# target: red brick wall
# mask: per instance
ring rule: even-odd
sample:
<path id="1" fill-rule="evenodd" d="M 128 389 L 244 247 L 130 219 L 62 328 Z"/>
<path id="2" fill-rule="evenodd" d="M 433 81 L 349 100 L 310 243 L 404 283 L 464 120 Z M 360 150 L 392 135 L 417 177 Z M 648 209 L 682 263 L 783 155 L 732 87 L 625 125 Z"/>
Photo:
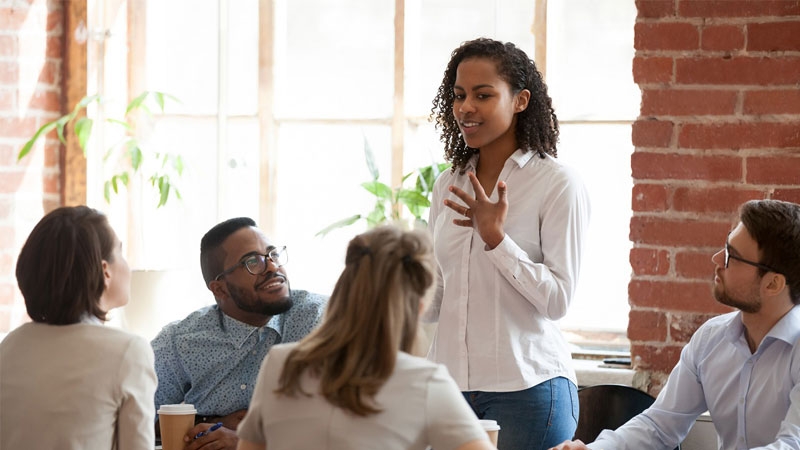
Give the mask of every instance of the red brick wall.
<path id="1" fill-rule="evenodd" d="M 28 0 L 3 3 L 0 7 L 0 335 L 27 319 L 22 299 L 16 287 L 14 268 L 19 250 L 30 230 L 45 212 L 57 207 L 60 201 L 59 145 L 57 139 L 49 139 L 46 145 L 42 142 L 23 160 L 17 163 L 16 158 L 17 152 L 38 127 L 59 115 L 61 99 L 63 22 L 63 2 L 56 0 Z"/>
<path id="2" fill-rule="evenodd" d="M 638 15 L 635 30 L 634 80 L 642 90 L 641 112 L 631 131 L 635 149 L 631 163 L 634 186 L 632 194 L 633 215 L 630 225 L 632 278 L 629 285 L 630 315 L 628 331 L 638 387 L 658 393 L 679 356 L 681 349 L 703 321 L 728 309 L 717 304 L 710 293 L 714 266 L 709 257 L 722 247 L 727 232 L 736 222 L 736 209 L 744 200 L 769 197 L 800 202 L 800 0 L 636 0 Z"/>

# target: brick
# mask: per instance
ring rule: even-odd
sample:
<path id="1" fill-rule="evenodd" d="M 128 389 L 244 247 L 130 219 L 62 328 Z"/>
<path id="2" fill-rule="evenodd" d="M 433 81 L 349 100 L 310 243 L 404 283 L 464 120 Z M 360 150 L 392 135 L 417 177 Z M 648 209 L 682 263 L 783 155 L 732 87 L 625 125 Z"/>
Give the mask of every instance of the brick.
<path id="1" fill-rule="evenodd" d="M 761 114 L 800 114 L 800 91 L 796 88 L 788 89 L 747 91 L 744 93 L 743 108 L 743 113 L 756 115 Z"/>
<path id="2" fill-rule="evenodd" d="M 689 23 L 674 22 L 640 23 L 635 24 L 634 35 L 634 48 L 637 50 L 694 50 L 699 48 L 700 34 L 697 26 Z"/>
<path id="3" fill-rule="evenodd" d="M 636 0 L 636 4 L 638 12 L 638 18 L 661 18 L 674 16 L 676 11 L 674 0 Z"/>
<path id="4" fill-rule="evenodd" d="M 719 250 L 710 250 L 708 251 L 681 251 L 676 253 L 675 258 L 675 272 L 679 277 L 689 280 L 704 280 L 708 282 L 714 274 L 715 265 L 710 258 Z M 724 244 L 724 237 L 720 237 L 719 245 L 720 250 Z"/>
<path id="5" fill-rule="evenodd" d="M 13 111 L 17 110 L 17 89 L 2 89 L 0 92 L 0 111 Z"/>
<path id="6" fill-rule="evenodd" d="M 0 226 L 0 248 L 11 248 L 14 246 L 16 237 L 15 228 L 8 226 Z"/>
<path id="7" fill-rule="evenodd" d="M 701 325 L 711 318 L 718 314 L 702 314 L 686 313 L 680 314 L 674 313 L 670 313 L 668 317 L 669 319 L 669 342 L 676 343 L 684 345 L 689 342 L 690 338 Z"/>
<path id="8" fill-rule="evenodd" d="M 669 147 L 672 141 L 673 129 L 673 123 L 669 121 L 657 120 L 638 120 L 632 124 L 632 142 L 634 146 L 649 147 Z"/>
<path id="9" fill-rule="evenodd" d="M 673 199 L 672 206 L 677 211 L 704 212 L 702 213 L 717 212 L 735 212 L 741 204 L 749 200 L 765 198 L 767 193 L 765 189 L 756 189 L 752 187 L 682 187 L 676 188 L 673 194 Z"/>
<path id="10" fill-rule="evenodd" d="M 16 262 L 14 257 L 7 253 L 0 253 L 0 274 L 4 273 L 13 274 L 15 270 L 15 266 Z M 9 297 L 6 299 L 13 302 L 13 295 Z M 11 302 L 6 304 L 12 304 Z"/>
<path id="11" fill-rule="evenodd" d="M 667 336 L 667 328 L 668 322 L 666 314 L 658 311 L 642 310 L 632 310 L 629 314 L 629 319 L 627 331 L 627 336 L 630 341 L 644 342 L 653 341 L 662 342 L 666 340 Z"/>
<path id="12" fill-rule="evenodd" d="M 669 272 L 670 266 L 670 262 L 669 251 L 649 248 L 631 248 L 629 259 L 634 275 L 665 275 Z"/>
<path id="13" fill-rule="evenodd" d="M 686 124 L 681 127 L 678 137 L 678 145 L 683 148 L 710 149 L 731 149 L 736 150 L 744 148 L 795 148 L 800 147 L 800 121 L 791 122 L 785 121 L 783 122 L 746 122 L 724 123 L 706 123 Z"/>
<path id="14" fill-rule="evenodd" d="M 61 99 L 59 92 L 49 91 L 45 91 L 39 90 L 34 93 L 30 100 L 28 107 L 32 109 L 36 109 L 50 111 L 60 111 Z"/>
<path id="15" fill-rule="evenodd" d="M 0 223 L 2 223 L 13 218 L 15 213 L 15 202 L 11 198 L 7 197 L 0 197 Z"/>
<path id="16" fill-rule="evenodd" d="M 8 333 L 11 329 L 11 311 L 4 309 L 0 309 L 0 333 Z"/>
<path id="17" fill-rule="evenodd" d="M 57 59 L 61 59 L 64 55 L 65 50 L 64 46 L 64 42 L 61 36 L 57 36 L 55 37 L 49 37 L 46 42 L 45 53 L 46 57 L 51 58 Z"/>
<path id="18" fill-rule="evenodd" d="M 646 369 L 662 372 L 669 373 L 677 363 L 683 346 L 679 345 L 662 345 L 656 346 L 631 342 L 631 353 L 632 361 L 636 361 L 633 365 L 634 370 L 639 371 Z"/>
<path id="19" fill-rule="evenodd" d="M 737 101 L 738 92 L 730 90 L 694 90 L 672 89 L 642 89 L 641 116 L 659 116 L 712 115 L 729 115 L 734 113 Z"/>
<path id="20" fill-rule="evenodd" d="M 634 57 L 632 69 L 633 71 L 634 82 L 639 84 L 656 83 L 668 83 L 672 81 L 674 69 L 674 62 L 673 58 L 665 57 L 649 57 L 637 56 Z"/>
<path id="21" fill-rule="evenodd" d="M 746 175 L 746 182 L 754 184 L 787 185 L 800 185 L 800 154 L 794 157 L 781 155 L 760 157 L 750 157 L 745 159 Z"/>
<path id="22" fill-rule="evenodd" d="M 630 240 L 635 244 L 674 246 L 709 247 L 717 247 L 721 241 L 725 237 L 732 227 L 730 222 L 665 218 L 641 216 L 633 216 L 630 223 Z"/>
<path id="23" fill-rule="evenodd" d="M 743 49 L 745 44 L 744 30 L 742 26 L 736 25 L 706 25 L 701 30 L 701 49 L 709 51 L 733 51 Z"/>
<path id="24" fill-rule="evenodd" d="M 0 135 L 6 138 L 10 138 L 14 137 L 19 138 L 26 139 L 33 135 L 38 128 L 37 118 L 31 117 L 24 117 L 20 118 L 14 117 L 0 117 Z"/>
<path id="25" fill-rule="evenodd" d="M 776 16 L 793 16 L 800 15 L 800 3 L 796 0 L 681 0 L 678 5 L 678 15 L 684 17 L 712 18 L 717 17 L 753 17 Z"/>
<path id="26" fill-rule="evenodd" d="M 0 64 L 0 85 L 17 85 L 19 81 L 19 63 L 15 61 L 2 61 Z"/>
<path id="27" fill-rule="evenodd" d="M 629 295 L 631 307 L 656 308 L 661 310 L 708 313 L 723 313 L 731 311 L 729 307 L 719 304 L 713 297 L 711 284 L 707 281 L 666 281 L 632 280 L 629 284 Z"/>
<path id="28" fill-rule="evenodd" d="M 18 57 L 18 37 L 15 35 L 0 35 L 0 57 Z"/>
<path id="29" fill-rule="evenodd" d="M 632 210 L 639 212 L 647 211 L 650 212 L 657 212 L 666 211 L 668 207 L 668 201 L 671 194 L 669 189 L 665 185 L 659 184 L 649 184 L 635 183 L 632 189 Z"/>
<path id="30" fill-rule="evenodd" d="M 800 188 L 796 189 L 786 188 L 784 189 L 776 189 L 773 194 L 771 198 L 778 200 L 788 201 L 800 204 Z"/>
<path id="31" fill-rule="evenodd" d="M 716 57 L 688 58 L 680 58 L 675 60 L 675 79 L 678 84 L 742 85 L 794 85 L 800 83 L 800 57 L 789 56 L 751 57 L 747 56 L 722 58 Z"/>
<path id="32" fill-rule="evenodd" d="M 716 156 L 701 156 L 689 154 L 663 153 L 656 153 L 635 151 L 631 156 L 632 177 L 636 180 L 667 180 L 671 179 L 686 180 L 731 181 L 743 181 L 743 161 L 740 157 Z"/>
<path id="33" fill-rule="evenodd" d="M 785 51 L 796 51 L 800 50 L 800 21 L 796 21 L 753 23 L 747 24 L 747 51 L 764 51 L 768 52 Z"/>
<path id="34" fill-rule="evenodd" d="M 55 32 L 63 30 L 64 18 L 64 12 L 62 8 L 58 7 L 53 7 L 49 5 L 48 10 L 46 29 L 49 32 Z M 56 5 L 61 6 L 62 2 L 52 2 Z"/>

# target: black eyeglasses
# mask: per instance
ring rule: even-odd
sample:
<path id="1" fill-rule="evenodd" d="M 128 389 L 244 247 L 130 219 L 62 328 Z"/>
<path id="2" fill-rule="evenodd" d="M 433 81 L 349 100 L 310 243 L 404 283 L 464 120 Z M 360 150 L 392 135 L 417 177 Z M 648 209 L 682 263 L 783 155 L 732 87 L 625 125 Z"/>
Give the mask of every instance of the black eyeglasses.
<path id="1" fill-rule="evenodd" d="M 731 248 L 730 244 L 726 242 L 724 254 L 724 266 L 727 270 L 731 258 L 749 265 L 756 267 L 765 271 L 772 272 L 780 274 L 780 272 L 774 269 L 769 266 L 742 258 L 731 253 Z"/>
<path id="2" fill-rule="evenodd" d="M 288 262 L 288 253 L 286 245 L 271 250 L 268 254 L 256 254 L 250 255 L 233 266 L 225 270 L 215 277 L 215 280 L 219 280 L 222 277 L 242 266 L 252 275 L 259 275 L 267 271 L 268 265 L 267 260 L 271 261 L 276 268 L 281 267 Z"/>

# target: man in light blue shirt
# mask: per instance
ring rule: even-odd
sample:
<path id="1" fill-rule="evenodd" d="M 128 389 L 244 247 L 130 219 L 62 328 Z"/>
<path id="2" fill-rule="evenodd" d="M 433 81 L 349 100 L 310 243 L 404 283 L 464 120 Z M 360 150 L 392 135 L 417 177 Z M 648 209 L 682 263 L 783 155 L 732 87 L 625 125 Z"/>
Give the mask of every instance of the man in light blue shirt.
<path id="1" fill-rule="evenodd" d="M 202 273 L 208 289 L 214 294 L 216 304 L 193 312 L 183 320 L 166 325 L 152 342 L 158 383 L 155 399 L 156 410 L 163 404 L 187 403 L 195 405 L 197 424 L 189 433 L 192 437 L 220 421 L 223 425 L 200 439 L 192 440 L 186 448 L 191 450 L 213 442 L 214 448 L 234 449 L 237 441 L 234 431 L 249 407 L 260 364 L 273 344 L 299 341 L 320 322 L 328 298 L 304 291 L 290 289 L 284 265 L 288 259 L 286 247 L 273 245 L 249 218 L 234 218 L 216 225 L 202 238 L 200 256 Z"/>
<path id="2" fill-rule="evenodd" d="M 605 430 L 588 446 L 579 441 L 568 441 L 554 448 L 560 450 L 673 449 L 684 439 L 698 415 L 708 410 L 717 432 L 719 450 L 762 449 L 800 449 L 800 305 L 800 205 L 773 200 L 759 200 L 745 203 L 740 209 L 740 222 L 729 234 L 724 248 L 711 257 L 716 266 L 713 293 L 718 302 L 739 310 L 709 320 L 699 328 L 682 351 L 679 361 L 653 405 L 615 431 Z"/>

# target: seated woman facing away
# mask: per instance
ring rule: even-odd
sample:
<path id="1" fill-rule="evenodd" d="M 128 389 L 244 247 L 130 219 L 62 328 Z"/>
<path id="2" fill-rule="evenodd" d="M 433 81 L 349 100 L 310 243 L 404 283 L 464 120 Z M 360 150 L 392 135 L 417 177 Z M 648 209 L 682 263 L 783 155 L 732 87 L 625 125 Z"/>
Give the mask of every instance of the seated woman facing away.
<path id="1" fill-rule="evenodd" d="M 0 449 L 85 449 L 152 450 L 154 446 L 154 394 L 156 386 L 152 351 L 146 339 L 103 325 L 108 310 L 128 304 L 130 293 L 130 269 L 122 254 L 120 242 L 103 214 L 85 206 L 58 208 L 45 216 L 34 228 L 22 249 L 16 267 L 16 277 L 32 323 L 27 323 L 12 331 L 0 344 Z"/>
<path id="2" fill-rule="evenodd" d="M 320 327 L 298 343 L 274 346 L 262 364 L 250 408 L 238 429 L 240 450 L 267 449 L 426 449 L 429 445 L 438 450 L 458 449 L 463 450 L 493 449 L 488 437 L 444 367 L 410 354 L 415 342 L 419 315 L 427 292 L 434 282 L 431 242 L 424 232 L 405 232 L 393 227 L 380 227 L 355 237 L 348 246 L 344 269 L 330 298 L 324 320 Z"/>

